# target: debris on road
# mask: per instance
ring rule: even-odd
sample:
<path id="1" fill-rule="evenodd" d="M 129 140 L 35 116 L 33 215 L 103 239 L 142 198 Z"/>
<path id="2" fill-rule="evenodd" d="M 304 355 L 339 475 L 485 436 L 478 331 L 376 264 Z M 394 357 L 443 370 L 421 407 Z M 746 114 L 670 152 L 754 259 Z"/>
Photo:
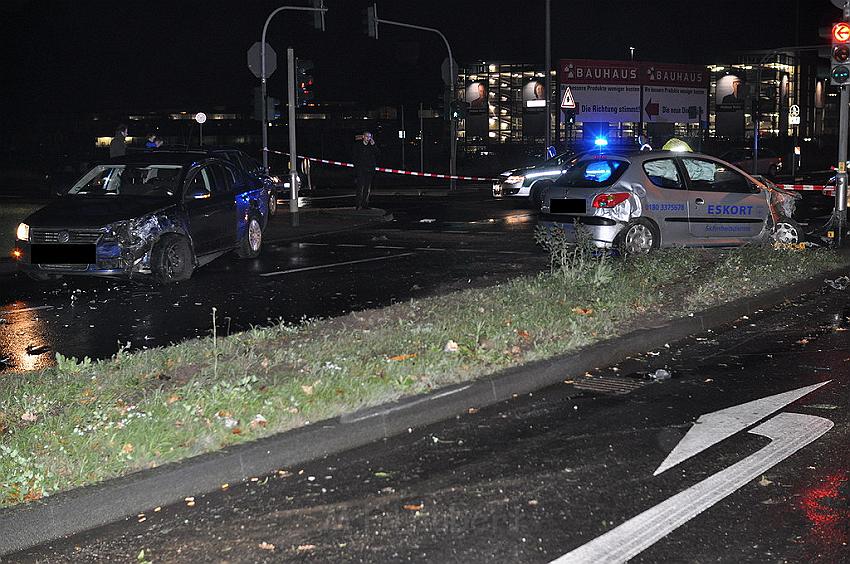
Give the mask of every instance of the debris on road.
<path id="1" fill-rule="evenodd" d="M 458 352 L 459 348 L 459 347 L 458 343 L 453 340 L 449 340 L 446 344 L 444 348 L 444 352 L 449 352 L 451 353 Z"/>
<path id="2" fill-rule="evenodd" d="M 763 487 L 769 486 L 770 485 L 774 482 L 768 479 L 763 475 L 761 479 L 759 480 L 758 484 Z"/>
<path id="3" fill-rule="evenodd" d="M 47 345 L 28 345 L 26 348 L 26 353 L 29 355 L 35 356 L 43 354 L 49 351 L 50 347 Z"/>
<path id="4" fill-rule="evenodd" d="M 432 218 L 424 218 L 420 220 L 419 223 L 435 223 L 436 221 L 436 219 Z"/>
<path id="5" fill-rule="evenodd" d="M 272 551 L 276 550 L 275 549 L 275 545 L 264 541 L 260 543 L 259 543 L 258 547 L 263 550 Z M 301 547 L 299 547 L 299 550 L 301 550 Z"/>
<path id="6" fill-rule="evenodd" d="M 662 368 L 663 369 L 658 369 L 654 372 L 650 374 L 651 378 L 658 381 L 670 379 L 671 377 L 670 372 Z"/>
<path id="7" fill-rule="evenodd" d="M 850 284 L 850 277 L 846 276 L 842 276 L 833 280 L 827 279 L 825 281 L 826 284 L 834 289 L 844 291 Z"/>

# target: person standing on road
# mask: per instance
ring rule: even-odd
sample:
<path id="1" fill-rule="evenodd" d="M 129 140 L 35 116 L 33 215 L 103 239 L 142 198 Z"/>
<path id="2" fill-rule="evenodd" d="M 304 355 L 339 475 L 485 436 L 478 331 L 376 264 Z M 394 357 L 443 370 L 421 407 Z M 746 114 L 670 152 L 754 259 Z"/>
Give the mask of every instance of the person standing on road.
<path id="1" fill-rule="evenodd" d="M 126 138 L 128 134 L 128 130 L 126 124 L 121 124 L 116 128 L 114 136 L 109 145 L 109 152 L 110 158 L 120 157 L 126 155 Z"/>
<path id="2" fill-rule="evenodd" d="M 356 137 L 353 153 L 353 160 L 355 171 L 357 188 L 356 203 L 356 209 L 360 210 L 368 207 L 369 197 L 372 183 L 374 176 L 379 154 L 379 151 L 370 132 L 364 132 L 363 134 Z"/>

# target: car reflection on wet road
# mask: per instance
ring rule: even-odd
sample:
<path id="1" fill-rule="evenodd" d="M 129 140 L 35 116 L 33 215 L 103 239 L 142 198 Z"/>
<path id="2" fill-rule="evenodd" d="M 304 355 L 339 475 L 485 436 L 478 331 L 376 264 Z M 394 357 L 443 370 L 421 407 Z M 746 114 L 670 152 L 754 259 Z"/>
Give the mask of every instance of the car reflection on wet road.
<path id="1" fill-rule="evenodd" d="M 58 281 L 37 283 L 20 275 L 0 274 L 0 355 L 0 369 L 30 370 L 52 365 L 56 353 L 77 358 L 104 358 L 123 348 L 133 349 L 150 348 L 212 333 L 211 309 L 216 307 L 218 334 L 226 334 L 279 321 L 296 322 L 304 318 L 327 317 L 472 284 L 487 284 L 518 273 L 538 271 L 545 265 L 543 254 L 533 245 L 534 214 L 509 202 L 494 202 L 478 194 L 461 198 L 375 198 L 375 205 L 391 209 L 398 221 L 361 230 L 281 243 L 268 242 L 259 259 L 242 262 L 226 256 L 198 270 L 188 282 L 161 287 L 144 278 L 131 280 L 66 277 Z M 289 221 L 286 213 L 272 221 Z"/>

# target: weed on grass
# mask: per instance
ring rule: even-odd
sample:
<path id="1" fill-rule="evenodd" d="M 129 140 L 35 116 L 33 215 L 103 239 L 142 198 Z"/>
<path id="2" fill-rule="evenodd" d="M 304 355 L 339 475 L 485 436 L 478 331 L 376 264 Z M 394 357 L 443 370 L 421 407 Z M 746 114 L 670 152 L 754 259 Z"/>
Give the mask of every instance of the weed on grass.
<path id="1" fill-rule="evenodd" d="M 0 504 L 11 505 L 142 469 L 152 467 L 454 383 L 471 380 L 519 364 L 563 354 L 622 333 L 649 320 L 668 317 L 756 293 L 834 268 L 846 262 L 837 254 L 822 250 L 804 252 L 756 247 L 722 251 L 671 249 L 623 259 L 596 254 L 588 245 L 575 249 L 557 240 L 549 246 L 550 271 L 522 277 L 488 288 L 469 289 L 330 319 L 259 327 L 226 338 L 218 335 L 215 309 L 211 313 L 213 336 L 133 354 L 122 348 L 112 359 L 94 362 L 57 356 L 57 366 L 43 371 L 6 375 L 0 398 Z"/>

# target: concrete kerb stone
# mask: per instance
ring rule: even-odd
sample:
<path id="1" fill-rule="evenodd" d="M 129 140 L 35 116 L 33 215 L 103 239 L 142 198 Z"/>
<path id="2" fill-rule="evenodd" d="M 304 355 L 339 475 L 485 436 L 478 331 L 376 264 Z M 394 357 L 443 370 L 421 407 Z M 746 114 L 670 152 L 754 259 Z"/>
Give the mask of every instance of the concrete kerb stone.
<path id="1" fill-rule="evenodd" d="M 840 269 L 756 296 L 713 307 L 692 316 L 674 319 L 656 328 L 637 330 L 623 336 L 599 343 L 578 352 L 505 370 L 493 376 L 440 389 L 436 393 L 417 396 L 363 410 L 241 445 L 63 493 L 29 504 L 0 511 L 0 556 L 49 542 L 182 500 L 185 496 L 200 495 L 218 490 L 223 483 L 234 483 L 358 447 L 380 439 L 404 433 L 408 428 L 425 426 L 465 413 L 469 407 L 481 408 L 547 387 L 596 368 L 611 365 L 627 357 L 679 341 L 691 335 L 732 322 L 741 317 L 814 291 L 823 286 L 823 279 L 843 275 L 847 269 Z"/>

